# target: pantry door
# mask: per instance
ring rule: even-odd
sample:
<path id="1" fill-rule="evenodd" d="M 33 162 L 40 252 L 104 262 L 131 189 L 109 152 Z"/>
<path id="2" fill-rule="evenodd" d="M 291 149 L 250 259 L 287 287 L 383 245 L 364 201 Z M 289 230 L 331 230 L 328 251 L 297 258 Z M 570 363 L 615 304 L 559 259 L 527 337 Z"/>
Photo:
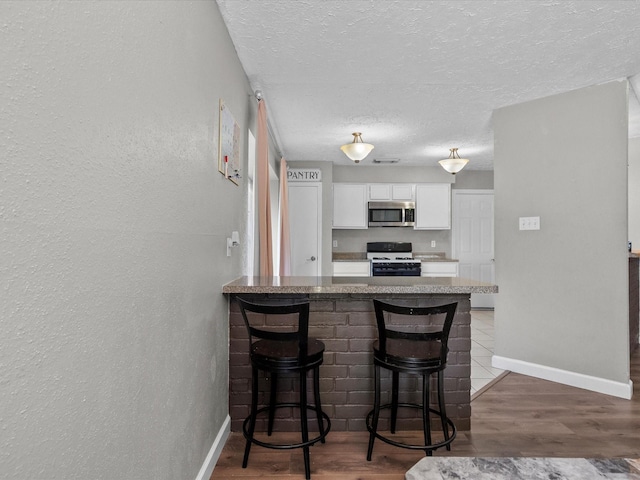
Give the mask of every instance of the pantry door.
<path id="1" fill-rule="evenodd" d="M 459 276 L 488 283 L 494 284 L 494 190 L 453 190 L 453 214 L 452 251 L 453 257 L 459 259 Z M 494 294 L 471 294 L 471 308 L 494 308 Z"/>
<path id="2" fill-rule="evenodd" d="M 321 250 L 322 228 L 322 182 L 288 182 L 291 253 L 291 275 L 296 276 L 321 276 Z"/>

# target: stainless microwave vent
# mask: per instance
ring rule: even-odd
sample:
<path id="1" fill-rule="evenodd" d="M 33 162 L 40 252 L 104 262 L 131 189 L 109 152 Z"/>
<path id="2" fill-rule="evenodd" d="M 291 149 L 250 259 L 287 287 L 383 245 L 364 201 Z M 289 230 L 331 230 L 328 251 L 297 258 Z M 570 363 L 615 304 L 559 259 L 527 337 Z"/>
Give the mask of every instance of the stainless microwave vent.
<path id="1" fill-rule="evenodd" d="M 379 164 L 394 164 L 399 162 L 401 160 L 398 158 L 374 158 L 372 163 Z"/>

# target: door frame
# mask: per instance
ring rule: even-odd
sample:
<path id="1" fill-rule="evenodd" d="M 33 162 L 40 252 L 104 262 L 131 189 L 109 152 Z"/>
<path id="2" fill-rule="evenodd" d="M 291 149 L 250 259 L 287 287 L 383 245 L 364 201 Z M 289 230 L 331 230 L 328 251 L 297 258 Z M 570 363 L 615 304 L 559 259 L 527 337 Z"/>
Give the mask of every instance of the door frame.
<path id="1" fill-rule="evenodd" d="M 317 243 L 316 262 L 317 266 L 316 268 L 317 276 L 322 276 L 322 247 L 323 249 L 322 241 L 323 235 L 322 228 L 323 224 L 322 207 L 323 198 L 322 191 L 322 182 L 293 182 L 289 180 L 288 182 L 289 196 L 290 198 L 290 190 L 292 186 L 299 187 L 313 187 L 317 189 L 317 215 L 316 219 L 317 225 Z M 291 244 L 295 241 L 295 236 L 294 227 L 291 222 L 291 218 L 289 215 L 290 222 L 289 229 Z"/>
<path id="2" fill-rule="evenodd" d="M 494 199 L 494 210 L 495 208 L 495 194 L 494 189 L 453 189 L 452 192 L 453 196 L 452 201 L 452 234 L 451 238 L 452 256 L 454 258 L 459 259 L 458 245 L 456 228 L 458 211 L 456 199 L 458 196 L 465 195 L 491 195 Z M 493 294 L 472 294 L 471 298 L 472 304 L 472 308 L 487 308 L 492 309 L 494 305 L 494 301 L 495 295 Z M 493 275 L 495 280 L 495 216 L 494 214 L 493 223 L 493 256 L 492 260 L 494 267 Z M 492 298 L 487 302 L 480 301 L 479 295 L 485 297 L 488 295 Z M 474 298 L 477 304 L 479 300 L 481 305 L 474 306 Z"/>

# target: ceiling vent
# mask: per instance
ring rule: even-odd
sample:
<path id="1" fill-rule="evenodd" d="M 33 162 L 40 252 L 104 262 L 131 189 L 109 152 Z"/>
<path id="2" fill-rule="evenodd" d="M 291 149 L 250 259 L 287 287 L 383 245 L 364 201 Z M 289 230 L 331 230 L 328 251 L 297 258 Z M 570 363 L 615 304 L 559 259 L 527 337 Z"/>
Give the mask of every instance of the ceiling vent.
<path id="1" fill-rule="evenodd" d="M 373 159 L 373 164 L 394 164 L 399 162 L 401 160 L 398 158 L 377 158 Z"/>

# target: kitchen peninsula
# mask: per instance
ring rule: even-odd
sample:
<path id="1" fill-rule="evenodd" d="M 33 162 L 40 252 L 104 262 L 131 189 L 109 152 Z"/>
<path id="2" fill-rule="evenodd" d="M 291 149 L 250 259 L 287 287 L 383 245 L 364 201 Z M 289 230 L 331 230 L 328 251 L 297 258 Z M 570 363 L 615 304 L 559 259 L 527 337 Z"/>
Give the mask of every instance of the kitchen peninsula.
<path id="1" fill-rule="evenodd" d="M 372 343 L 377 337 L 375 316 L 372 302 L 374 298 L 394 303 L 419 306 L 437 305 L 454 302 L 458 303 L 449 343 L 448 365 L 445 371 L 445 392 L 448 416 L 453 420 L 459 430 L 470 430 L 470 402 L 470 293 L 497 293 L 497 286 L 457 277 L 430 278 L 426 277 L 242 277 L 223 286 L 223 293 L 230 297 L 229 321 L 230 329 L 230 412 L 233 431 L 240 431 L 243 420 L 249 414 L 251 369 L 249 363 L 246 330 L 234 296 L 252 299 L 308 299 L 311 304 L 309 335 L 323 341 L 326 346 L 323 364 L 320 369 L 322 408 L 331 418 L 333 430 L 366 431 L 365 418 L 373 403 L 373 370 Z M 401 394 L 413 401 L 420 397 L 422 387 L 417 378 L 401 378 Z M 280 428 L 285 429 L 288 421 L 291 430 L 299 429 L 298 420 L 284 417 L 278 420 Z M 398 428 L 415 429 L 414 418 L 398 418 Z M 383 378 L 383 392 L 388 389 L 390 378 Z M 286 390 L 283 379 L 279 384 L 279 390 Z M 288 378 L 291 388 L 297 383 Z M 265 389 L 262 383 L 261 394 Z"/>

